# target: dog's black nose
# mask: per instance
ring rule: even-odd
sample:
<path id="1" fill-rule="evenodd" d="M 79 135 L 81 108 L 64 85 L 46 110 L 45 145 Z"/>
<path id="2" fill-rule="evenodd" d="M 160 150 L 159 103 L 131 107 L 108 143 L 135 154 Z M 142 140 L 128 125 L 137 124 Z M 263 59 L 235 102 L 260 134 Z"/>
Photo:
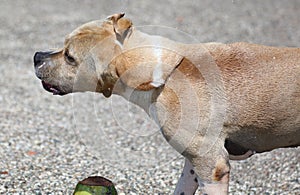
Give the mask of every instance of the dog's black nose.
<path id="1" fill-rule="evenodd" d="M 40 66 L 43 62 L 44 56 L 44 52 L 36 52 L 33 59 L 34 59 L 34 64 L 35 68 L 36 66 Z"/>
<path id="2" fill-rule="evenodd" d="M 49 55 L 53 52 L 36 52 L 33 59 L 34 61 L 34 66 L 36 67 L 41 65 L 42 63 L 43 65 L 44 60 L 49 57 L 51 56 Z"/>

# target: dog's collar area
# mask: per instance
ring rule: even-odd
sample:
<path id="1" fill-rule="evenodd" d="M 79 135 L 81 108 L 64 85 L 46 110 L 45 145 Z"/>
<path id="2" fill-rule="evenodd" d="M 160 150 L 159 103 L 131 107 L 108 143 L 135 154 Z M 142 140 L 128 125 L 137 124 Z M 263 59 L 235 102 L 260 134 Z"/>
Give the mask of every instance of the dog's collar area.
<path id="1" fill-rule="evenodd" d="M 96 90 L 96 92 L 100 92 L 101 93 L 107 98 L 111 96 L 112 94 L 113 87 L 111 86 L 107 86 L 104 82 L 102 78 L 100 78 L 97 83 Z"/>

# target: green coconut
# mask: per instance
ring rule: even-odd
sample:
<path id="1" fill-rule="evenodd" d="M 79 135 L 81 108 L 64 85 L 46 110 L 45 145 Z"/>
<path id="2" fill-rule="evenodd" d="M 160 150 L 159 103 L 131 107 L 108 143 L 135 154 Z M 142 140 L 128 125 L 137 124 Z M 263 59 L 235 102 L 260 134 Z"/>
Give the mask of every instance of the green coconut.
<path id="1" fill-rule="evenodd" d="M 117 195 L 117 192 L 115 188 L 113 183 L 109 180 L 103 177 L 97 176 L 93 176 L 95 177 L 89 177 L 81 181 L 77 184 L 74 192 L 73 195 Z"/>

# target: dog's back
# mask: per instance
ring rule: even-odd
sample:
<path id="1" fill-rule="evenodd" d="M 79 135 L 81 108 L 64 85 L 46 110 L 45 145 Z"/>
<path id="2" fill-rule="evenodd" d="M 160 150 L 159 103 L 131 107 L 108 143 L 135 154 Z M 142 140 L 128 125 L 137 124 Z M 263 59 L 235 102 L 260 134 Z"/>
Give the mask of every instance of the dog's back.
<path id="1" fill-rule="evenodd" d="M 246 148 L 260 152 L 271 150 L 275 148 L 282 147 L 296 146 L 300 145 L 300 48 L 278 48 L 245 43 L 235 43 L 233 44 L 216 46 L 210 51 L 213 56 L 223 75 L 228 104 L 227 118 L 225 126 L 227 130 L 229 139 L 237 143 Z"/>

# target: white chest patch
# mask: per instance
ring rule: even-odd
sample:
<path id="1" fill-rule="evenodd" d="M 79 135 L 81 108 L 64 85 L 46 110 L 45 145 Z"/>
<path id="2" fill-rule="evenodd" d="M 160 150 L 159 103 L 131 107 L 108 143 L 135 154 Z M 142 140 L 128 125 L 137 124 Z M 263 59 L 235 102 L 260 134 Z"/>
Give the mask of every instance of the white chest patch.
<path id="1" fill-rule="evenodd" d="M 153 43 L 154 47 L 153 53 L 154 51 L 154 56 L 156 57 L 157 61 L 157 63 L 154 69 L 152 76 L 152 82 L 150 84 L 155 87 L 159 87 L 163 85 L 164 84 L 162 64 L 163 53 L 163 49 L 161 47 L 161 39 L 157 38 L 159 39 L 155 39 Z"/>

